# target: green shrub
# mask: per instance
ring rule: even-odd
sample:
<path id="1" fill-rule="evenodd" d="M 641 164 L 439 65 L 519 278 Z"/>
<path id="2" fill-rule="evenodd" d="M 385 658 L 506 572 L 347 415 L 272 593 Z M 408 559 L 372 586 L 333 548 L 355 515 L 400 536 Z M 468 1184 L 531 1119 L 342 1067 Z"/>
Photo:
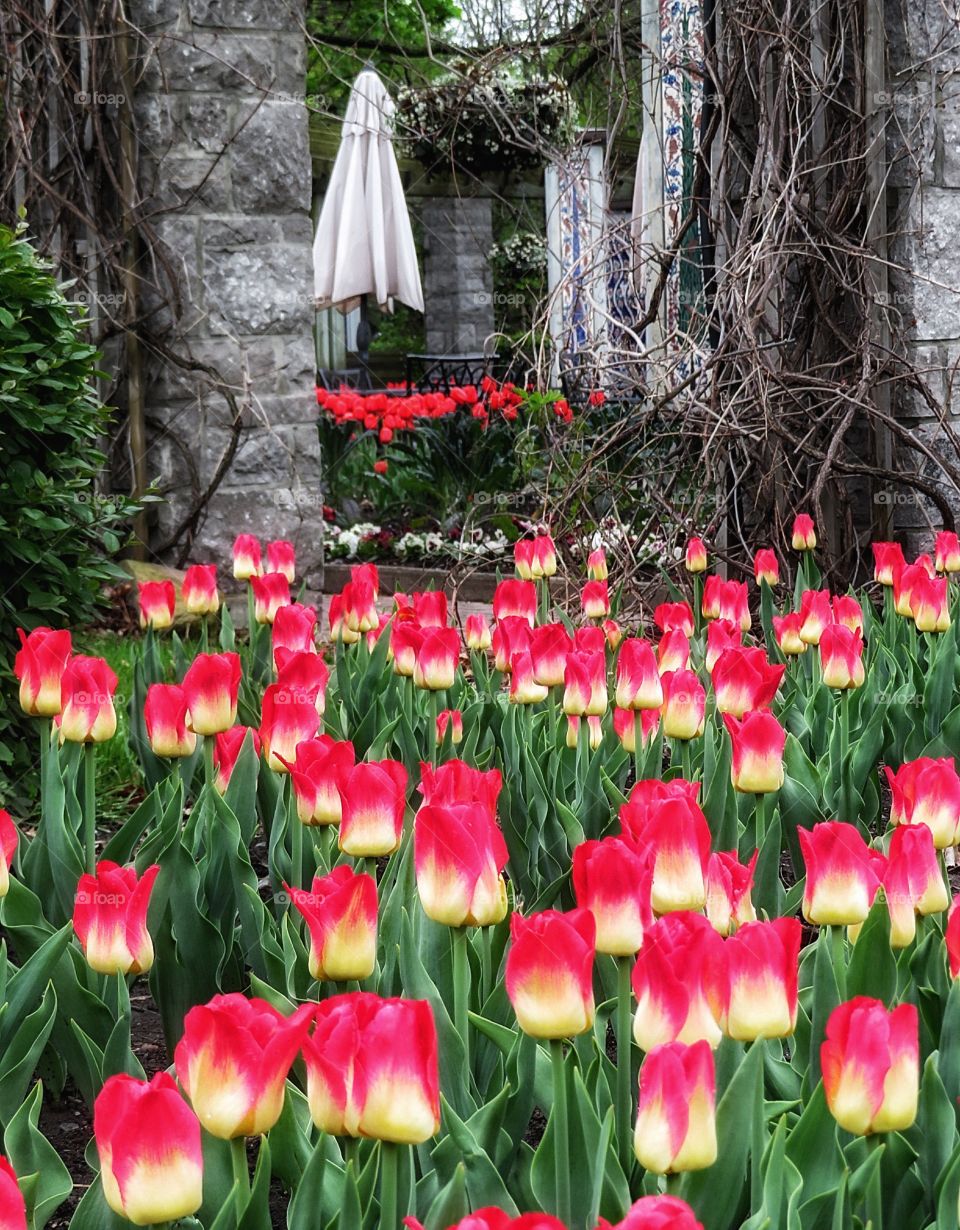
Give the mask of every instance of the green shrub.
<path id="1" fill-rule="evenodd" d="M 83 337 L 83 320 L 78 308 L 66 300 L 50 269 L 19 232 L 0 226 L 0 559 L 0 683 L 4 697 L 0 710 L 0 805 L 31 793 L 32 773 L 37 758 L 36 735 L 20 714 L 12 665 L 19 644 L 16 627 L 73 626 L 91 619 L 102 583 L 119 575 L 107 557 L 117 551 L 132 507 L 124 497 L 97 498 L 94 483 L 106 460 L 98 445 L 110 415 L 95 392 L 97 352 Z"/>

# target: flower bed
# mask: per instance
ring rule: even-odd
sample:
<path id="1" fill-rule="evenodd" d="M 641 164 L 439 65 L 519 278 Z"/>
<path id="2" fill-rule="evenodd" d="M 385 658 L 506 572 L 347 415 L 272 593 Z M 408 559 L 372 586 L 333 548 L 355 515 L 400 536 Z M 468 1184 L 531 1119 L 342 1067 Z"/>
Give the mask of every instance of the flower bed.
<path id="1" fill-rule="evenodd" d="M 0 923 L 11 951 L 0 956 L 0 1117 L 7 1160 L 0 1164 L 2 1225 L 39 1230 L 80 1186 L 73 1230 L 143 1224 L 233 1230 L 275 1225 L 543 1230 L 861 1226 L 919 1230 L 956 1224 L 960 1183 L 960 912 L 952 903 L 947 855 L 960 843 L 957 538 L 940 534 L 936 554 L 908 565 L 895 544 L 875 544 L 876 586 L 836 596 L 821 588 L 813 523 L 799 516 L 793 535 L 795 586 L 781 583 L 782 555 L 758 551 L 754 587 L 710 574 L 703 543 L 688 544 L 686 589 L 657 607 L 649 634 L 619 625 L 603 550 L 588 553 L 579 620 L 557 619 L 550 592 L 557 552 L 545 534 L 515 544 L 516 575 L 496 587 L 492 628 L 478 615 L 452 628 L 442 591 L 381 596 L 377 568 L 360 564 L 323 614 L 290 600 L 297 567 L 290 544 L 237 539 L 232 572 L 249 588 L 250 640 L 237 641 L 211 565 L 188 570 L 180 597 L 203 625 L 190 641 L 171 630 L 177 591 L 167 580 L 139 586 L 144 633 L 125 698 L 103 659 L 74 654 L 69 631 L 34 630 L 16 659 L 22 707 L 34 719 L 44 788 L 39 817 L 0 815 Z M 97 761 L 115 734 L 121 703 L 149 792 L 142 804 L 108 829 L 97 799 Z M 70 1174 L 39 1126 L 65 1088 L 95 1141 Z M 167 1055 L 148 1064 L 131 1002 L 149 994 L 160 1013 Z"/>

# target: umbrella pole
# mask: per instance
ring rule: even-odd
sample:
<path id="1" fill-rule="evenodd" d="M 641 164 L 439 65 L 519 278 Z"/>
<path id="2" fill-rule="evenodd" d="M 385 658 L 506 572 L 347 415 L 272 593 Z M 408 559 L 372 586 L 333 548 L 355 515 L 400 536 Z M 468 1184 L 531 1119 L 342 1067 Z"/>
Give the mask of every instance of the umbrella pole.
<path id="1" fill-rule="evenodd" d="M 367 295 L 365 294 L 360 297 L 359 309 L 360 313 L 356 336 L 357 348 L 361 369 L 360 378 L 360 387 L 367 389 L 371 387 L 371 382 L 369 368 L 369 350 L 372 337 L 372 331 L 368 317 Z"/>

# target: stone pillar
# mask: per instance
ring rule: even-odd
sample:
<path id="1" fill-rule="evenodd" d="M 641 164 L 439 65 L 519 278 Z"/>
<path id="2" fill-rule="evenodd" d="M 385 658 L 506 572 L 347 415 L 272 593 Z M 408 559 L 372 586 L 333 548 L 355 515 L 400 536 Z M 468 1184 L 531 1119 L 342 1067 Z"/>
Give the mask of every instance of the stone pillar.
<path id="1" fill-rule="evenodd" d="M 219 373 L 242 407 L 242 429 L 234 457 L 199 526 L 190 558 L 227 562 L 235 534 L 248 531 L 264 539 L 284 537 L 294 540 L 304 575 L 320 566 L 322 512 L 314 376 L 309 155 L 302 3 L 265 3 L 254 0 L 134 0 L 131 20 L 142 29 L 136 106 L 140 131 L 140 175 L 146 213 L 160 240 L 178 289 L 173 305 L 147 297 L 151 328 L 164 335 L 169 349 Z M 146 399 L 151 441 L 150 470 L 168 499 L 156 516 L 151 540 L 163 544 L 216 472 L 231 439 L 232 411 L 213 377 L 160 357 L 150 360 Z"/>
<path id="2" fill-rule="evenodd" d="M 433 353 L 478 353 L 483 350 L 485 340 L 494 330 L 493 279 L 488 257 L 493 242 L 491 202 L 489 198 L 427 198 L 422 202 L 421 215 L 423 227 L 423 281 L 427 351 Z"/>

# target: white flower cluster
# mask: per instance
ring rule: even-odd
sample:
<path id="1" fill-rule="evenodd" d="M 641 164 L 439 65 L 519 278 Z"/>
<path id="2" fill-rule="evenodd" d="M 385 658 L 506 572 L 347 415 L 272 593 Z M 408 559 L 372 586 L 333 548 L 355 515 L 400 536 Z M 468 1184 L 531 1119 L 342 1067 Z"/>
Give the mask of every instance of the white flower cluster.
<path id="1" fill-rule="evenodd" d="M 325 553 L 328 557 L 351 559 L 356 558 L 361 540 L 380 534 L 381 527 L 372 523 L 360 523 L 344 528 L 325 522 L 323 536 Z"/>
<path id="2" fill-rule="evenodd" d="M 390 552 L 402 561 L 410 558 L 462 560 L 475 560 L 509 558 L 512 552 L 512 544 L 500 528 L 490 533 L 478 529 L 465 533 L 459 540 L 451 539 L 436 531 L 413 532 L 407 531 L 391 544 Z M 326 556 L 331 559 L 357 559 L 362 541 L 380 536 L 383 527 L 373 523 L 360 523 L 346 528 L 324 523 L 324 547 Z"/>
<path id="3" fill-rule="evenodd" d="M 489 259 L 494 266 L 521 276 L 525 274 L 539 272 L 545 268 L 547 260 L 547 244 L 544 236 L 535 232 L 526 231 L 517 233 L 500 243 L 493 244 L 490 250 Z"/>
<path id="4" fill-rule="evenodd" d="M 666 566 L 679 560 L 683 553 L 682 549 L 667 542 L 663 535 L 651 534 L 641 541 L 634 541 L 630 530 L 615 518 L 610 517 L 602 520 L 595 531 L 572 544 L 573 553 L 578 556 L 586 556 L 590 551 L 600 548 L 613 552 L 626 541 L 630 540 L 633 555 L 640 563 Z"/>

